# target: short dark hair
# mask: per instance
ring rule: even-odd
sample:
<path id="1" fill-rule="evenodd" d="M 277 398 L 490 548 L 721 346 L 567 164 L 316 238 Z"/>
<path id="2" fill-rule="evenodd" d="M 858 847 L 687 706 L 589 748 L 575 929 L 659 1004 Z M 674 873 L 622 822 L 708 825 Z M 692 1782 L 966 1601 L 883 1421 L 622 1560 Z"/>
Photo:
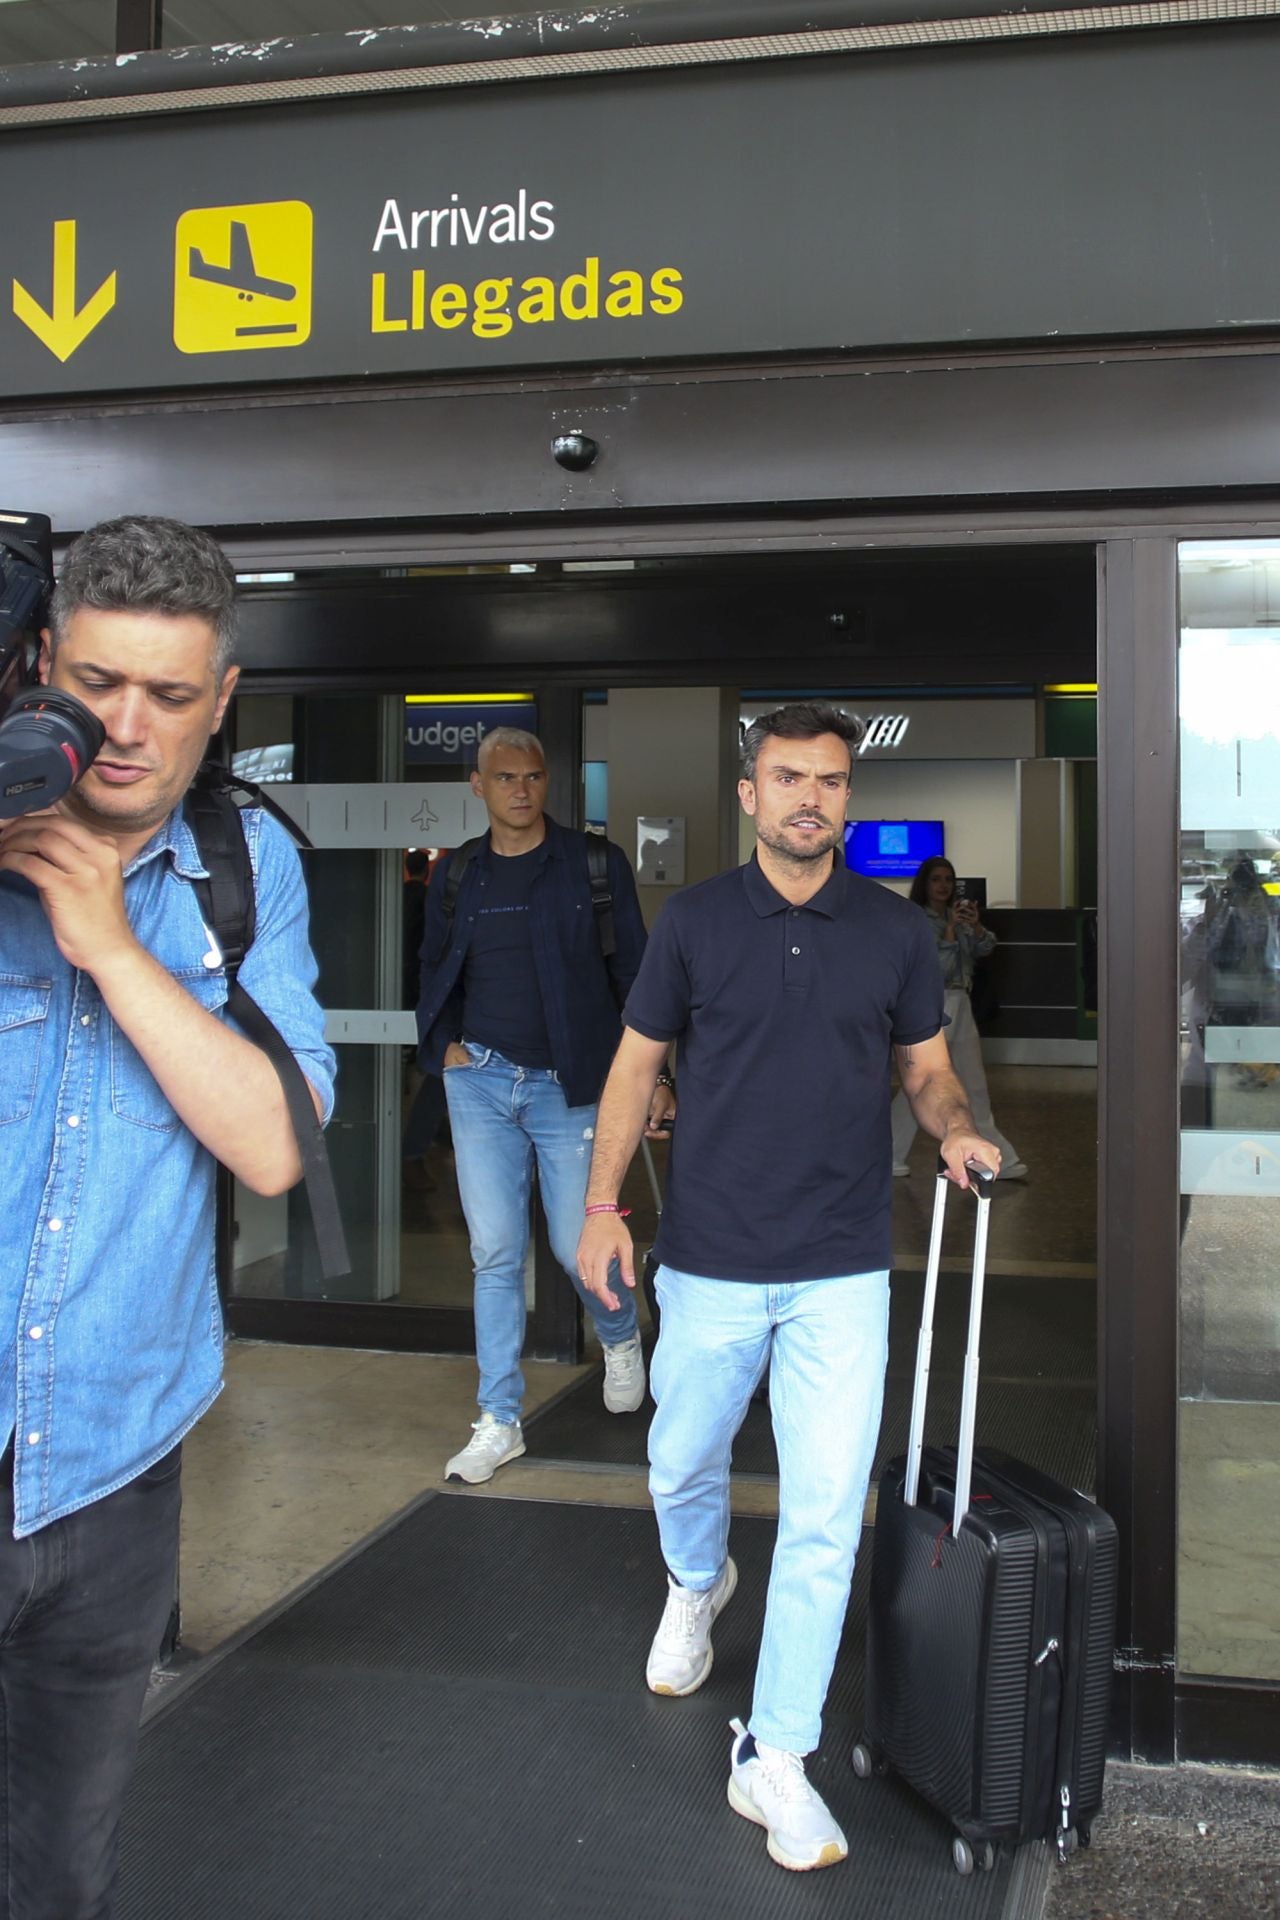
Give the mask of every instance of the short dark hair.
<path id="1" fill-rule="evenodd" d="M 142 515 L 121 517 L 99 523 L 76 538 L 67 552 L 51 602 L 50 625 L 55 650 L 75 612 L 82 608 L 198 617 L 206 620 L 216 634 L 212 667 L 215 681 L 220 684 L 234 656 L 237 622 L 235 573 L 220 546 L 206 533 L 174 519 Z"/>
<path id="2" fill-rule="evenodd" d="M 788 704 L 758 718 L 746 729 L 741 744 L 741 778 L 754 782 L 759 751 L 768 738 L 810 740 L 829 733 L 840 737 L 849 746 L 851 771 L 853 758 L 865 735 L 865 725 L 858 717 L 827 701 L 802 701 Z"/>
<path id="3" fill-rule="evenodd" d="M 954 883 L 955 877 L 955 870 L 951 862 L 944 855 L 930 857 L 921 863 L 912 879 L 909 894 L 909 899 L 919 906 L 928 906 L 928 884 L 933 871 L 940 867 L 944 867 L 950 872 Z"/>

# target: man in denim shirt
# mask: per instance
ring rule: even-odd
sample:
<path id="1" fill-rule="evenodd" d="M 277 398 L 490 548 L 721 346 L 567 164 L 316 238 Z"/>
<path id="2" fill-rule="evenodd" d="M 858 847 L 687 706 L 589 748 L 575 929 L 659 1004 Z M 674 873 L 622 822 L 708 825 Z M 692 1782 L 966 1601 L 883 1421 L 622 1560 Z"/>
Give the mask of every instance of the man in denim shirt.
<path id="1" fill-rule="evenodd" d="M 100 756 L 58 808 L 0 824 L 0 1137 L 7 1176 L 0 1260 L 0 1439 L 5 1510 L 0 1532 L 0 1766 L 7 1784 L 0 1838 L 10 1920 L 97 1920 L 111 1909 L 120 1805 L 134 1754 L 140 1709 L 173 1597 L 177 1553 L 181 1440 L 221 1390 L 222 1334 L 214 1264 L 215 1162 L 219 1160 L 259 1194 L 282 1194 L 302 1172 L 280 1084 L 268 1059 L 225 1020 L 226 976 L 190 880 L 204 871 L 181 801 L 234 688 L 235 579 L 223 553 L 207 536 L 167 519 L 104 522 L 73 544 L 54 596 L 41 676 L 89 705 L 107 730 Z M 287 835 L 258 809 L 243 814 L 256 888 L 257 934 L 239 975 L 298 1055 L 322 1120 L 331 1108 L 334 1059 L 324 1040 L 299 862 Z"/>
<path id="2" fill-rule="evenodd" d="M 621 1032 L 619 1008 L 637 973 L 646 938 L 631 871 L 618 847 L 607 847 L 616 951 L 606 963 L 595 923 L 584 834 L 567 832 L 544 814 L 547 772 L 541 744 L 523 729 L 497 728 L 485 737 L 470 784 L 489 812 L 490 834 L 462 874 L 451 916 L 444 903 L 449 863 L 443 861 L 428 892 L 418 1024 L 423 1068 L 444 1077 L 460 1193 L 475 1266 L 475 1316 L 480 1415 L 468 1444 L 446 1464 L 446 1477 L 478 1484 L 525 1451 L 520 1420 L 524 1384 L 519 1363 L 526 1325 L 525 1280 L 533 1157 L 553 1251 L 587 1303 L 605 1355 L 604 1403 L 611 1412 L 633 1412 L 644 1402 L 645 1376 L 633 1299 L 609 1307 L 580 1287 L 575 1256 L 591 1154 L 596 1099 Z M 674 1105 L 668 1085 L 655 1087 L 647 1112 L 650 1133 Z"/>

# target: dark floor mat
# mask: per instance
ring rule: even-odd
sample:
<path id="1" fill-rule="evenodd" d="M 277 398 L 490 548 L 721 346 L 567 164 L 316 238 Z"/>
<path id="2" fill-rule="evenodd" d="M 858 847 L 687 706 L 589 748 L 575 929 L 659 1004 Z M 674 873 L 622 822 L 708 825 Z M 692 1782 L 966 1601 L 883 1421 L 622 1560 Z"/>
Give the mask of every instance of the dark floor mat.
<path id="1" fill-rule="evenodd" d="M 790 1915 L 865 1920 L 994 1920 L 1003 1903 L 1011 1862 L 966 1879 L 953 1872 L 947 1826 L 893 1780 L 856 1781 L 847 1758 L 860 1722 L 868 1537 L 813 1777 L 850 1836 L 851 1863 L 816 1874 L 788 1875 L 767 1860 L 763 1835 L 726 1806 L 729 1717 L 747 1712 L 774 1529 L 769 1521 L 735 1519 L 731 1544 L 741 1572 L 739 1593 L 716 1627 L 716 1663 L 705 1689 L 687 1700 L 656 1699 L 645 1691 L 641 1671 L 665 1587 L 649 1513 L 444 1495 L 430 1498 L 197 1679 L 147 1726 L 126 1813 L 118 1920 L 353 1920 L 514 1919 L 541 1914 L 579 1920 L 787 1920 Z"/>
<path id="2" fill-rule="evenodd" d="M 1010 1453 L 1087 1492 L 1094 1484 L 1096 1423 L 1094 1283 L 990 1276 L 987 1281 L 977 1427 L 978 1443 Z M 599 1375 L 593 1375 L 529 1420 L 524 1433 L 530 1459 L 625 1467 L 644 1467 L 651 1400 L 636 1415 L 611 1415 L 603 1408 Z M 896 1273 L 892 1284 L 889 1371 L 875 1473 L 906 1445 L 924 1276 Z M 967 1276 L 943 1275 L 938 1294 L 926 1436 L 932 1444 L 953 1443 L 958 1432 L 960 1384 L 969 1293 Z M 734 1446 L 734 1467 L 737 1472 L 776 1475 L 777 1463 L 767 1402 L 753 1400 Z"/>

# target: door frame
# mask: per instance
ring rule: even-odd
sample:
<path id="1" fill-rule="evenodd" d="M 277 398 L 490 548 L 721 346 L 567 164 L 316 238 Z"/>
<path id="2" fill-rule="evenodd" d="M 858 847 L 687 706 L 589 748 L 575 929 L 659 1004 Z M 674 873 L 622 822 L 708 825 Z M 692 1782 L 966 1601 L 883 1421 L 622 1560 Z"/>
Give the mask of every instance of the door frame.
<path id="1" fill-rule="evenodd" d="M 1096 548 L 1099 715 L 1099 1495 L 1120 1524 L 1121 1562 L 1112 1750 L 1153 1762 L 1198 1756 L 1275 1759 L 1271 1700 L 1259 1689 L 1176 1678 L 1178 1207 L 1177 1014 L 1177 543 L 1183 537 L 1280 534 L 1280 502 L 1268 501 L 1246 517 L 1238 506 L 1122 508 L 1104 519 L 1079 509 L 920 514 L 895 519 L 825 515 L 821 527 L 776 524 L 769 534 L 740 515 L 664 528 L 645 523 L 512 531 L 506 545 L 523 559 L 592 555 L 729 554 L 749 548 L 797 555 L 872 542 L 897 549 L 1089 544 Z M 575 1359 L 581 1352 L 576 1301 L 547 1272 L 544 1251 L 531 1330 L 539 1351 Z M 377 1307 L 378 1337 L 419 1350 L 454 1351 L 464 1316 Z M 396 534 L 397 563 L 474 564 L 478 552 L 455 528 Z M 355 530 L 335 547 L 347 565 L 388 564 L 387 536 Z M 346 1342 L 356 1332 L 356 1312 L 337 1305 L 291 1337 Z M 583 679 L 539 686 L 566 744 Z M 631 684 L 673 684 L 669 660 L 652 672 L 635 662 Z M 478 689 L 512 679 L 511 663 L 467 676 Z M 248 544 L 231 543 L 238 566 L 253 565 Z M 795 662 L 777 662 L 777 684 L 794 679 Z M 296 564 L 314 564 L 318 548 L 309 539 Z M 273 567 L 280 565 L 280 538 L 268 535 Z M 268 691 L 278 680 L 272 673 L 249 683 Z M 257 1337 L 280 1337 L 261 1316 Z M 494 528 L 484 528 L 487 549 L 494 552 Z M 237 1309 L 232 1326 L 250 1331 Z"/>

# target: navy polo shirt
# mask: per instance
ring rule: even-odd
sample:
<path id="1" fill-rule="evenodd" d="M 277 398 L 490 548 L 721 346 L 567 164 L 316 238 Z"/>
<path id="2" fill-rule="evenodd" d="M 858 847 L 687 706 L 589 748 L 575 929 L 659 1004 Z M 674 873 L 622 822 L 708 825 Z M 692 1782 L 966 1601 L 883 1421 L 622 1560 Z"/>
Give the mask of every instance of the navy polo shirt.
<path id="1" fill-rule="evenodd" d="M 891 1143 L 889 1118 L 891 1046 L 925 1041 L 944 1025 L 942 980 L 932 928 L 918 906 L 841 866 L 807 904 L 795 909 L 769 883 L 754 857 L 746 865 L 673 896 L 658 919 L 625 1009 L 625 1023 L 650 1040 L 679 1041 L 679 1106 L 656 1252 L 665 1265 L 701 1276 L 755 1282 L 824 1278 L 890 1267 Z"/>

